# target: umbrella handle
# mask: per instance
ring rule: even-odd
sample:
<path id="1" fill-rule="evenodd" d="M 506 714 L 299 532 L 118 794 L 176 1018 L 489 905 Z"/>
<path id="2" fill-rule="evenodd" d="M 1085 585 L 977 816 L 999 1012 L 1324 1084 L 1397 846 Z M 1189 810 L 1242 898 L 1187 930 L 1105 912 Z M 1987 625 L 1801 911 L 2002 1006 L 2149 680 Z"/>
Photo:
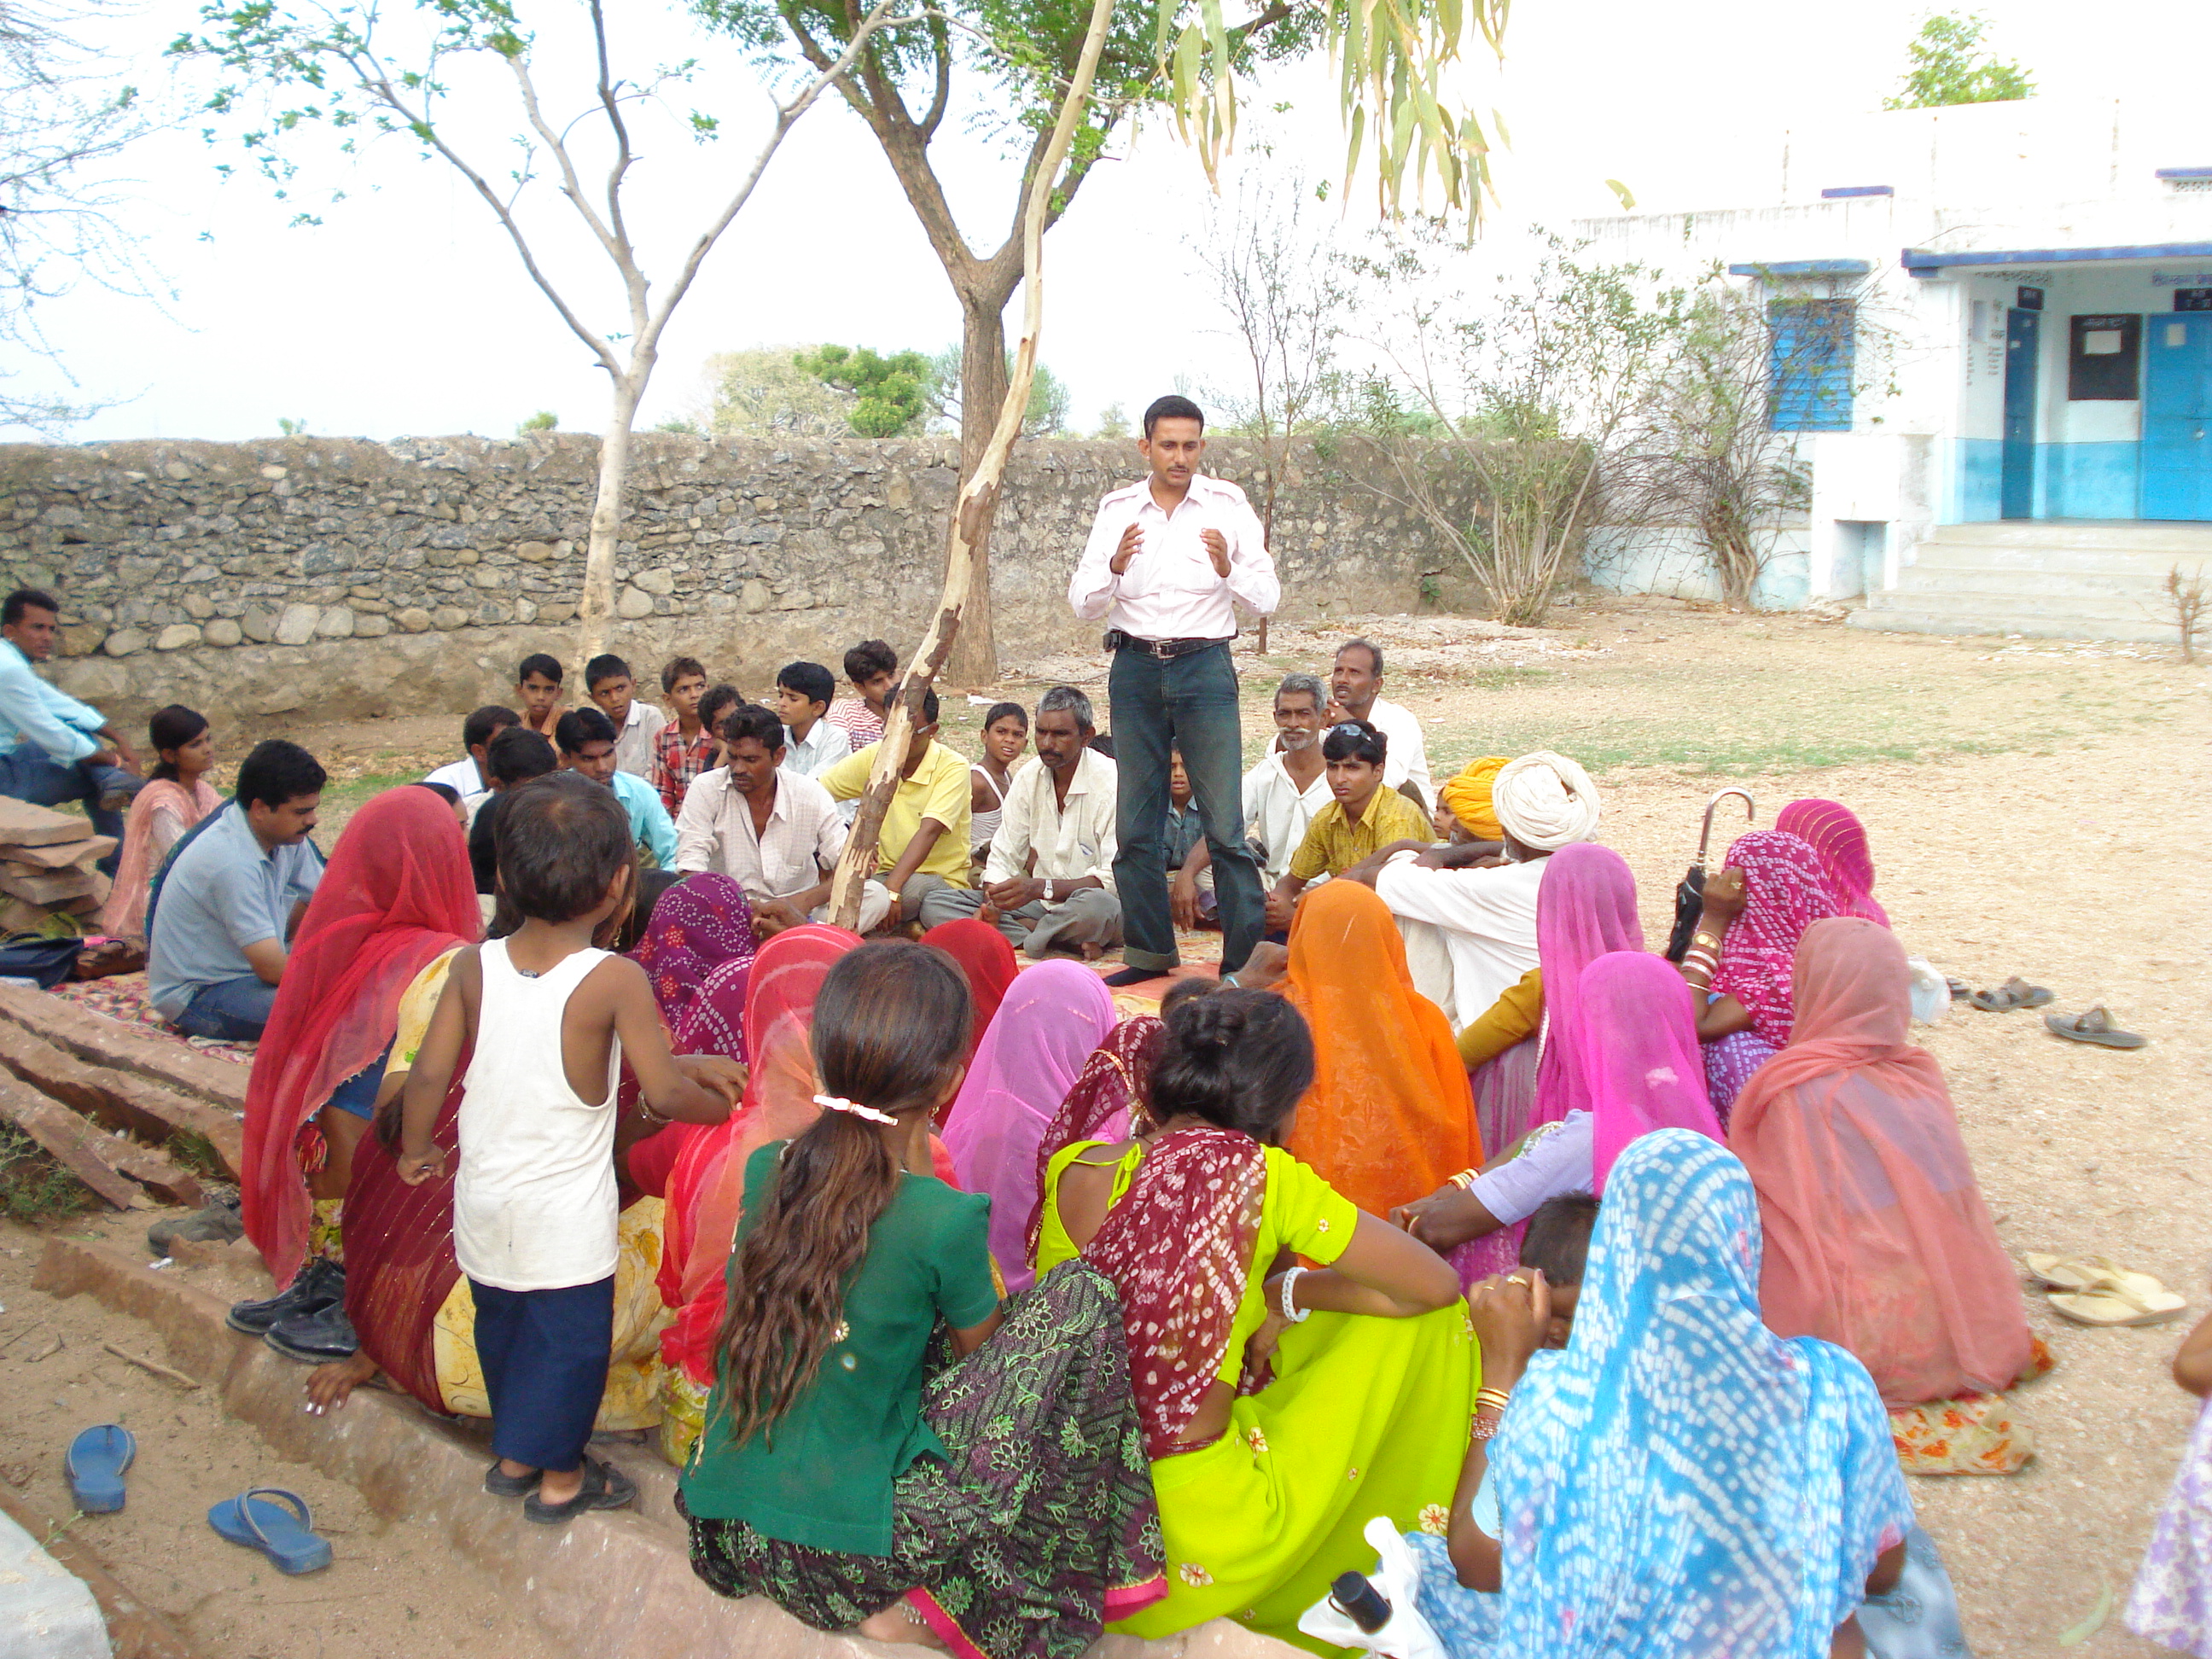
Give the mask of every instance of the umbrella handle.
<path id="1" fill-rule="evenodd" d="M 1740 787 L 1731 786 L 1717 792 L 1708 802 L 1704 813 L 1701 837 L 1693 868 L 1702 870 L 1706 864 L 1715 811 L 1722 801 L 1732 796 L 1741 799 L 1747 809 L 1746 823 L 1755 822 L 1756 808 L 1754 800 L 1749 791 Z"/>

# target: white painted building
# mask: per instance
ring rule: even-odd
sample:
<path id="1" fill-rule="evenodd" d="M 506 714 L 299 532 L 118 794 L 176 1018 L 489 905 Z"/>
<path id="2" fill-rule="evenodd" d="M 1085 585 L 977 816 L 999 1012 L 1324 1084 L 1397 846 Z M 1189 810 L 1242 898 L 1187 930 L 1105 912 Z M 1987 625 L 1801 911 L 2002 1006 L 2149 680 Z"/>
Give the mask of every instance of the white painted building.
<path id="1" fill-rule="evenodd" d="M 1866 626 L 2129 638 L 2172 637 L 2156 589 L 2171 565 L 2212 562 L 2212 133 L 2197 111 L 2110 101 L 2033 100 L 1878 114 L 1742 149 L 1722 208 L 1681 203 L 1574 223 L 1595 258 L 1640 260 L 1687 275 L 1718 261 L 1777 302 L 1838 297 L 1857 319 L 1833 368 L 1832 396 L 1792 400 L 1814 483 L 1809 524 L 1786 532 L 1758 597 L 1767 605 L 1867 595 Z M 1702 579 L 1692 554 L 1644 536 L 1594 548 L 1593 576 L 1621 587 L 1694 592 Z"/>

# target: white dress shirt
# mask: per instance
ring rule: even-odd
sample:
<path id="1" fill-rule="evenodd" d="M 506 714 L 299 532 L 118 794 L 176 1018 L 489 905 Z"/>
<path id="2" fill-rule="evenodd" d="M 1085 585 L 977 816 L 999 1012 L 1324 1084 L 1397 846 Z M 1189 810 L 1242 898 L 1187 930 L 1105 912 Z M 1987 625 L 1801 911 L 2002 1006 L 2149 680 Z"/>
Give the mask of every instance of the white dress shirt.
<path id="1" fill-rule="evenodd" d="M 1432 925 L 1449 960 L 1451 981 L 1449 1000 L 1439 1000 L 1457 1030 L 1487 1012 L 1500 994 L 1539 963 L 1536 933 L 1537 894 L 1550 860 L 1541 859 L 1485 869 L 1442 870 L 1420 867 L 1410 850 L 1394 856 L 1378 872 L 1374 890 L 1401 922 Z M 1408 933 L 1409 958 L 1413 954 L 1413 938 Z"/>
<path id="2" fill-rule="evenodd" d="M 1279 583 L 1257 517 L 1237 485 L 1203 475 L 1194 475 L 1186 497 L 1171 514 L 1163 512 L 1152 496 L 1149 477 L 1105 496 L 1069 586 L 1068 599 L 1076 614 L 1145 640 L 1228 639 L 1237 635 L 1236 604 L 1255 615 L 1272 614 L 1279 600 Z M 1142 543 L 1118 578 L 1109 568 L 1125 530 L 1133 521 L 1141 526 Z M 1200 537 L 1205 529 L 1218 530 L 1227 541 L 1230 575 L 1218 575 Z"/>
<path id="3" fill-rule="evenodd" d="M 1242 793 L 1244 822 L 1249 839 L 1262 851 L 1262 876 L 1268 885 L 1280 879 L 1304 840 L 1312 817 L 1334 799 L 1324 768 L 1302 793 L 1279 752 L 1270 752 L 1244 776 Z"/>
<path id="4" fill-rule="evenodd" d="M 435 769 L 422 781 L 428 784 L 440 784 L 453 788 L 464 800 L 487 792 L 488 785 L 482 778 L 477 763 L 473 756 L 465 755 L 460 760 Z"/>
<path id="5" fill-rule="evenodd" d="M 1393 789 L 1410 781 L 1419 793 L 1424 809 L 1432 811 L 1437 801 L 1419 719 L 1409 709 L 1378 696 L 1372 703 L 1366 720 L 1387 738 L 1383 786 Z"/>
<path id="6" fill-rule="evenodd" d="M 667 716 L 660 708 L 634 698 L 623 726 L 617 732 L 616 757 L 617 769 L 651 781 L 653 768 L 655 736 L 667 722 Z"/>
<path id="7" fill-rule="evenodd" d="M 848 733 L 823 718 L 816 720 L 804 741 L 795 737 L 788 726 L 783 729 L 787 755 L 781 764 L 783 769 L 805 777 L 814 778 L 854 752 Z"/>
<path id="8" fill-rule="evenodd" d="M 1117 851 L 1116 826 L 1117 769 L 1115 761 L 1086 747 L 1080 754 L 1062 806 L 1055 793 L 1050 771 L 1034 755 L 1017 767 L 1009 779 L 1000 826 L 992 837 L 983 878 L 988 884 L 1030 874 L 1039 879 L 1098 878 L 1108 891 L 1115 890 L 1112 866 Z M 1032 849 L 1037 856 L 1033 872 L 1026 865 Z"/>
<path id="9" fill-rule="evenodd" d="M 730 771 L 726 766 L 706 771 L 689 787 L 678 818 L 676 867 L 683 872 L 711 871 L 736 880 L 752 899 L 788 898 L 819 884 L 841 855 L 848 833 L 836 804 L 820 783 L 779 767 L 775 774 L 776 793 L 764 832 L 757 836 L 747 798 L 730 787 Z"/>

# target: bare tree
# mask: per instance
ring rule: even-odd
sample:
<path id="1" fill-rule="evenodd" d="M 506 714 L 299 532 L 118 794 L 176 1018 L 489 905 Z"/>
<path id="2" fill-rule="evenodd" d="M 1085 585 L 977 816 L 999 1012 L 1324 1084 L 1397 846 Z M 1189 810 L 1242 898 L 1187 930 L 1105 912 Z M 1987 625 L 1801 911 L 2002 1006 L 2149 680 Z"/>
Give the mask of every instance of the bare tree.
<path id="1" fill-rule="evenodd" d="M 1465 258 L 1455 242 L 1433 227 L 1387 238 L 1384 252 L 1351 262 L 1370 289 L 1382 325 L 1370 339 L 1379 361 L 1361 382 L 1355 434 L 1382 465 L 1357 480 L 1362 487 L 1418 517 L 1466 562 L 1502 622 L 1540 623 L 1595 517 L 1603 472 L 1645 410 L 1680 306 L 1680 294 L 1657 287 L 1658 272 L 1637 264 L 1589 264 L 1554 239 L 1526 273 L 1499 272 L 1487 297 L 1473 298 L 1451 283 L 1450 270 Z"/>
<path id="2" fill-rule="evenodd" d="M 635 127 L 693 68 L 689 64 L 635 80 L 616 71 L 604 0 L 549 0 L 541 11 L 582 22 L 595 74 L 574 114 L 553 114 L 532 67 L 536 41 L 507 0 L 416 0 L 412 12 L 392 0 L 323 4 L 317 0 L 249 0 L 234 10 L 210 9 L 210 33 L 179 41 L 174 52 L 214 58 L 240 78 L 211 100 L 219 112 L 268 107 L 272 119 L 244 140 L 280 185 L 294 174 L 284 137 L 321 120 L 346 132 L 410 136 L 459 173 L 496 219 L 532 283 L 610 380 L 613 397 L 602 441 L 579 618 L 580 654 L 603 651 L 613 609 L 616 564 L 634 419 L 658 362 L 661 337 L 708 254 L 745 204 L 791 129 L 879 34 L 919 20 L 919 3 L 879 0 L 854 23 L 849 41 L 773 108 L 769 137 L 714 205 L 663 291 L 653 297 L 625 197 L 641 155 Z M 539 251 L 544 238 L 526 227 L 520 207 L 542 171 L 550 171 L 575 222 L 612 268 L 623 301 L 620 330 L 593 326 L 580 296 L 554 281 Z M 449 78 L 477 53 L 504 64 L 511 83 L 520 160 L 503 175 L 477 157 L 446 117 Z M 716 118 L 692 111 L 684 124 L 702 141 L 720 133 Z M 276 107 L 277 100 L 295 93 L 310 100 L 295 108 Z"/>
<path id="3" fill-rule="evenodd" d="M 1864 279 L 1842 278 L 1803 282 L 1740 283 L 1716 266 L 1684 303 L 1636 434 L 1607 470 L 1606 510 L 1609 524 L 1688 527 L 1698 538 L 1727 605 L 1746 610 L 1785 529 L 1810 507 L 1811 472 L 1801 445 L 1804 431 L 1850 429 L 1857 394 L 1884 380 L 1895 349 L 1893 332 L 1875 311 Z"/>
<path id="4" fill-rule="evenodd" d="M 88 280 L 121 292 L 153 298 L 116 212 L 124 204 L 118 185 L 97 176 L 127 145 L 150 130 L 134 88 L 117 85 L 94 53 L 75 39 L 72 30 L 106 21 L 116 14 L 100 0 L 0 0 L 0 336 L 21 356 L 44 359 L 73 386 L 75 382 L 40 326 L 38 308 Z M 0 426 L 21 426 L 53 437 L 100 405 L 0 388 Z"/>
<path id="5" fill-rule="evenodd" d="M 1234 390 L 1212 392 L 1223 427 L 1257 440 L 1260 447 L 1259 511 L 1267 544 L 1274 550 L 1274 514 L 1292 440 L 1329 413 L 1344 394 L 1335 353 L 1351 294 L 1318 202 L 1295 185 L 1285 185 L 1257 164 L 1246 166 L 1232 203 L 1211 202 L 1201 233 L 1187 244 L 1214 284 L 1216 301 L 1227 314 L 1243 362 L 1243 382 Z M 1258 622 L 1258 649 L 1267 651 L 1267 617 Z M 1271 150 L 1262 143 L 1252 154 L 1264 162 Z M 1285 566 L 1284 553 L 1275 550 L 1279 572 Z"/>
<path id="6" fill-rule="evenodd" d="M 2202 629 L 2208 599 L 2212 599 L 2212 586 L 2201 567 L 2185 575 L 2179 563 L 2171 567 L 2162 586 L 2176 623 L 2184 663 L 2197 661 L 2196 641 Z"/>

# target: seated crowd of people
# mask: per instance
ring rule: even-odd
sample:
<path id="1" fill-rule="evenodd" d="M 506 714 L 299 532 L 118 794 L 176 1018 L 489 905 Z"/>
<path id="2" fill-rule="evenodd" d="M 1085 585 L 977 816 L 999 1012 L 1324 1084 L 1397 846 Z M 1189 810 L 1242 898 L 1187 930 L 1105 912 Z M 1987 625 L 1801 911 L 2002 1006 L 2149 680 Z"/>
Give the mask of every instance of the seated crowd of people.
<path id="1" fill-rule="evenodd" d="M 1914 1516 L 1905 1473 L 2008 1473 L 2033 1452 L 2008 1394 L 2045 1367 L 1933 1059 L 1909 1041 L 1910 969 L 1876 902 L 1866 831 L 1840 804 L 1802 800 L 1731 846 L 1680 963 L 1648 949 L 1630 867 L 1601 842 L 1598 787 L 1566 756 L 1483 757 L 1437 782 L 1414 716 L 1382 699 L 1383 651 L 1363 639 L 1273 691 L 1273 739 L 1243 784 L 1273 939 L 1233 975 L 1186 974 L 1130 1012 L 1091 963 L 1119 944 L 1115 764 L 1088 696 L 1067 685 L 988 710 L 975 761 L 945 743 L 927 695 L 853 932 L 833 924 L 830 886 L 899 679 L 879 641 L 847 653 L 848 700 L 821 664 L 783 668 L 769 708 L 673 659 L 653 708 L 619 658 L 594 658 L 574 709 L 551 657 L 522 663 L 516 701 L 467 717 L 461 760 L 362 805 L 324 861 L 309 841 L 325 775 L 296 744 L 260 744 L 218 803 L 204 720 L 166 708 L 151 732 L 164 769 L 131 808 L 114 903 L 145 921 L 154 1003 L 184 1031 L 258 1039 L 246 1119 L 245 1224 L 282 1289 L 230 1322 L 301 1361 L 315 1413 L 379 1376 L 434 1413 L 491 1419 L 486 1491 L 551 1526 L 635 1495 L 592 1433 L 647 1430 L 678 1466 L 696 1571 L 725 1595 L 765 1595 L 810 1625 L 1006 1658 L 1072 1659 L 1104 1631 L 1162 1638 L 1219 1616 L 1326 1653 L 1308 1620 L 1340 1574 L 1374 1568 L 1376 1518 L 1410 1540 L 1419 1613 L 1452 1656 L 1960 1651 L 1947 1577 Z M 1177 923 L 1206 921 L 1206 841 L 1174 832 L 1164 836 Z"/>

